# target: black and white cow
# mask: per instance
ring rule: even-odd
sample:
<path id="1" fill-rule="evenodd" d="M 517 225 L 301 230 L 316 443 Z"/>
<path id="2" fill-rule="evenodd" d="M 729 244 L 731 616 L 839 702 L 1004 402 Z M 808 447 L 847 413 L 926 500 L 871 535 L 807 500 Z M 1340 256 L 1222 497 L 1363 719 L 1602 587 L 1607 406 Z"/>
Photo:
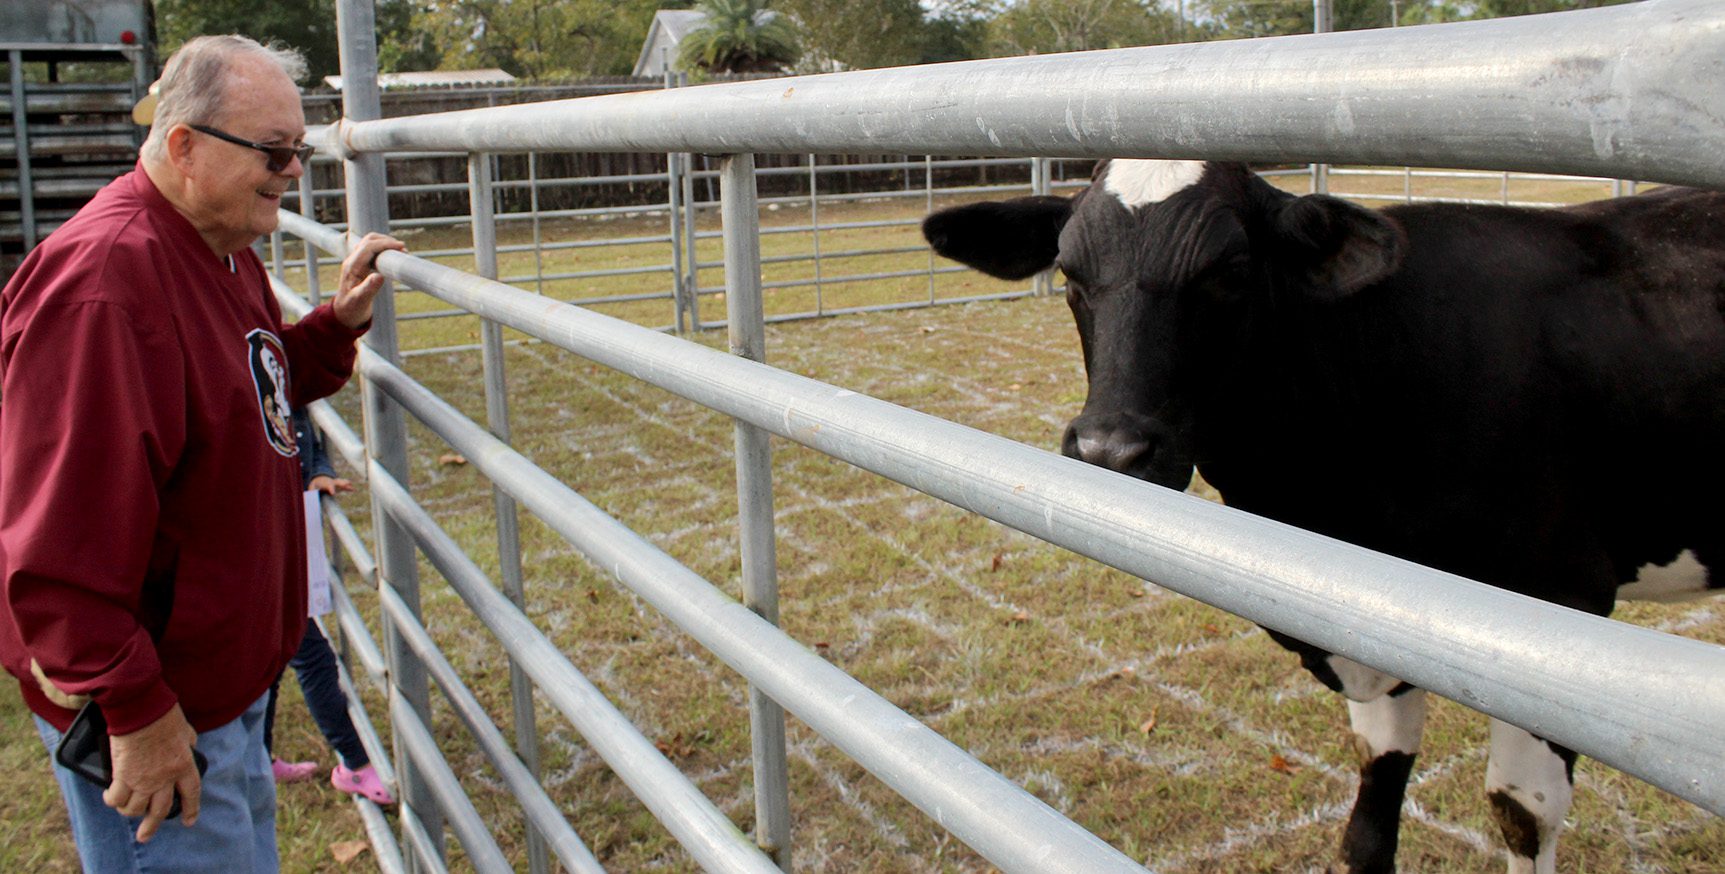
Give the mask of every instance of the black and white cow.
<path id="1" fill-rule="evenodd" d="M 1055 264 L 1065 273 L 1090 385 L 1085 407 L 1064 434 L 1063 453 L 1175 489 L 1187 488 L 1195 467 L 1232 506 L 1570 607 L 1606 615 L 1623 585 L 1671 595 L 1725 586 L 1725 404 L 1725 194 L 1678 189 L 1554 210 L 1452 205 L 1404 206 L 1374 212 L 1331 197 L 1282 193 L 1240 164 L 1116 159 L 1098 166 L 1091 186 L 1072 198 L 1035 197 L 955 207 L 927 217 L 923 233 L 938 252 L 1000 278 L 1023 278 Z M 1360 792 L 1341 843 L 1341 868 L 1352 873 L 1393 871 L 1400 808 L 1425 719 L 1424 693 L 1374 670 L 1275 634 L 1320 681 L 1345 695 L 1362 759 Z M 1554 872 L 1556 839 L 1572 798 L 1573 753 L 1494 719 L 1486 789 L 1509 849 L 1509 872 Z"/>

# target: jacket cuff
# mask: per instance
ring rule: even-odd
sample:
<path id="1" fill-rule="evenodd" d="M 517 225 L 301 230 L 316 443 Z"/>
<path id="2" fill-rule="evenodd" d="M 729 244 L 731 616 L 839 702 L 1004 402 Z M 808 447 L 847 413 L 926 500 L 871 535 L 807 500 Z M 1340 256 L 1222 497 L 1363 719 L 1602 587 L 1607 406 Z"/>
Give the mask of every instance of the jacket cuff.
<path id="1" fill-rule="evenodd" d="M 108 723 L 108 731 L 111 736 L 128 734 L 148 726 L 166 714 L 178 701 L 177 697 L 164 682 L 158 681 L 140 693 L 117 698 L 113 693 L 95 695 L 95 699 Z"/>
<path id="2" fill-rule="evenodd" d="M 308 331 L 308 335 L 316 338 L 319 344 L 351 344 L 365 334 L 373 323 L 369 320 L 356 329 L 347 327 L 335 316 L 332 303 L 324 303 L 310 311 L 298 323 L 302 329 Z"/>

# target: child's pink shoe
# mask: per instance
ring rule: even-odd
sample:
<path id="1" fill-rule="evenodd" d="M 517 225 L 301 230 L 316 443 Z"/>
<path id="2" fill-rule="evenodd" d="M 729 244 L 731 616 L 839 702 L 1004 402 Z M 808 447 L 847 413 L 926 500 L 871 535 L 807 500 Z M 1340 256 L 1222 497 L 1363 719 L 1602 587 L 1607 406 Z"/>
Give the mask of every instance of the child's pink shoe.
<path id="1" fill-rule="evenodd" d="M 317 763 L 308 761 L 293 763 L 274 758 L 271 764 L 272 774 L 277 784 L 302 782 L 312 779 L 319 767 Z"/>
<path id="2" fill-rule="evenodd" d="M 351 770 L 339 763 L 332 771 L 331 784 L 342 791 L 362 796 L 380 805 L 387 805 L 395 803 L 395 799 L 373 766 L 369 764 L 356 770 Z"/>

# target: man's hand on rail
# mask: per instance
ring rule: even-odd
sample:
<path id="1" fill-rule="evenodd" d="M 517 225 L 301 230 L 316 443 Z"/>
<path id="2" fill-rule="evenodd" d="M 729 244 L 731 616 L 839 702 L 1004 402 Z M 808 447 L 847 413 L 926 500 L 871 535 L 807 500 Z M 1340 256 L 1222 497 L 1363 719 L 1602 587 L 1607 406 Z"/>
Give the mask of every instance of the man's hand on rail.
<path id="1" fill-rule="evenodd" d="M 369 233 L 351 248 L 341 267 L 339 286 L 332 304 L 337 319 L 351 329 L 359 329 L 371 321 L 373 300 L 385 282 L 385 277 L 375 271 L 375 261 L 380 253 L 387 250 L 405 251 L 405 244 L 392 237 L 377 233 Z"/>

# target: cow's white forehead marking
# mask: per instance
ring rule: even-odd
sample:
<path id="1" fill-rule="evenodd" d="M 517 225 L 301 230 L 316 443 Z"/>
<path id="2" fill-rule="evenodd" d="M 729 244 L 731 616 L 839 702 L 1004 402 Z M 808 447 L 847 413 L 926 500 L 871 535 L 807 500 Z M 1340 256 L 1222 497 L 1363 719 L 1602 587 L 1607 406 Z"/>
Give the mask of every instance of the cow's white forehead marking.
<path id="1" fill-rule="evenodd" d="M 1135 208 L 1162 201 L 1197 182 L 1203 174 L 1205 163 L 1201 161 L 1186 161 L 1118 159 L 1111 161 L 1104 182 L 1104 190 L 1114 195 L 1128 208 Z"/>

